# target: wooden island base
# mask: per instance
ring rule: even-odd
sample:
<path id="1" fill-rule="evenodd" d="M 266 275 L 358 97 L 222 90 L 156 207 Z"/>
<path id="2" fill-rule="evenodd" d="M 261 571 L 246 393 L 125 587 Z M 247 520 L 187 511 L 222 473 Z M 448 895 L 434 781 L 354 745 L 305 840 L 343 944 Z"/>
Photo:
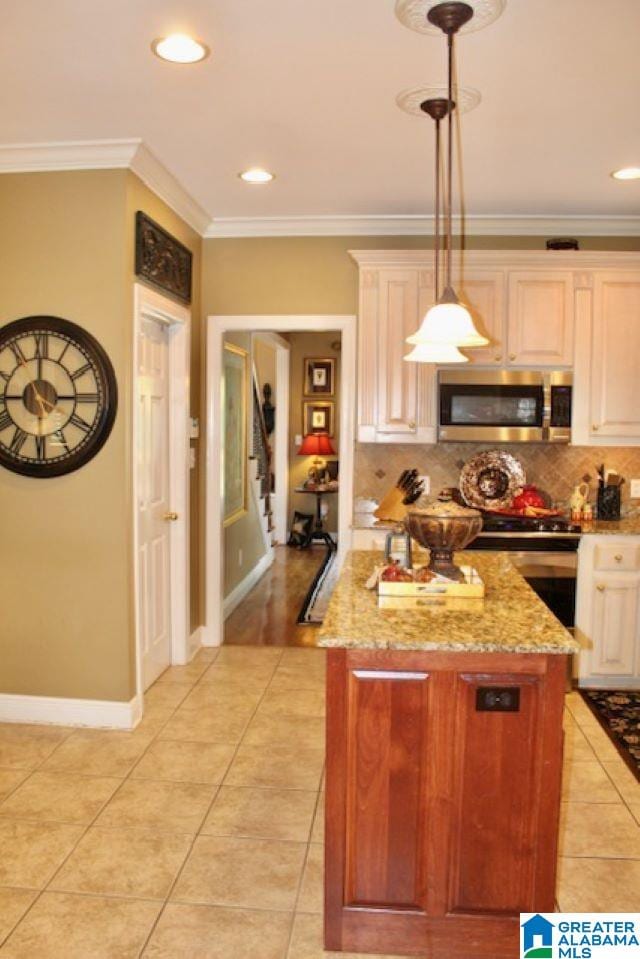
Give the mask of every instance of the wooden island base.
<path id="1" fill-rule="evenodd" d="M 567 656 L 562 654 L 434 652 L 332 648 L 328 650 L 326 819 L 325 946 L 329 950 L 410 955 L 439 959 L 515 959 L 519 954 L 519 912 L 553 912 L 562 767 L 562 719 Z"/>

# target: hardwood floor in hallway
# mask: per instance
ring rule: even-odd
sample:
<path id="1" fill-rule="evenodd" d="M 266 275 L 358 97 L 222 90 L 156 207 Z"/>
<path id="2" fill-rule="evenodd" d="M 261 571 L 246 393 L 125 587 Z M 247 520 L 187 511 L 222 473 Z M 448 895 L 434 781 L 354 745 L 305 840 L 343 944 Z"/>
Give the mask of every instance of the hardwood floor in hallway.
<path id="1" fill-rule="evenodd" d="M 226 620 L 224 645 L 278 646 L 300 646 L 311 645 L 318 627 L 309 625 L 299 626 L 296 621 L 306 595 L 316 574 L 326 555 L 326 549 L 321 545 L 315 545 L 305 550 L 297 550 L 284 546 L 276 546 L 274 563 L 253 589 Z"/>

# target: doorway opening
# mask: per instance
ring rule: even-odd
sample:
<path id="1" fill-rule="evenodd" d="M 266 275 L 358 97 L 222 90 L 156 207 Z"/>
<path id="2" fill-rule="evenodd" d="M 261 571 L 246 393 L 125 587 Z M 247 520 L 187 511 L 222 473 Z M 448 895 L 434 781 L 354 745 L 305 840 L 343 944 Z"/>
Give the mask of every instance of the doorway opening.
<path id="1" fill-rule="evenodd" d="M 209 317 L 207 331 L 207 393 L 208 413 L 206 490 L 207 526 L 206 643 L 218 646 L 224 639 L 227 620 L 227 642 L 304 645 L 304 640 L 289 636 L 309 588 L 329 546 L 338 568 L 350 544 L 352 506 L 355 385 L 355 316 L 269 316 Z M 240 421 L 245 422 L 250 439 L 245 509 L 239 512 L 241 484 L 236 477 L 241 440 L 236 439 L 239 378 L 236 351 L 243 351 L 251 379 L 251 391 Z M 263 522 L 264 537 L 261 544 L 256 523 Z M 259 495 L 252 498 L 251 482 Z"/>

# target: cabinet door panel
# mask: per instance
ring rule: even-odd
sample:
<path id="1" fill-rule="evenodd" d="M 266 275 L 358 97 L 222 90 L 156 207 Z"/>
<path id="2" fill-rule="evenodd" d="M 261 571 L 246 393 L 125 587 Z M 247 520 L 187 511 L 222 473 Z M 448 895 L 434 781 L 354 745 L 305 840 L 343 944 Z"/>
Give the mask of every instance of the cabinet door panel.
<path id="1" fill-rule="evenodd" d="M 596 277 L 594 288 L 594 309 L 592 353 L 591 414 L 591 436 L 602 436 L 640 438 L 640 405 L 638 401 L 638 378 L 640 350 L 640 275 L 626 276 L 618 274 L 601 274 Z"/>
<path id="2" fill-rule="evenodd" d="M 638 633 L 638 609 L 639 583 L 637 577 L 621 578 L 596 576 L 593 594 L 592 619 L 592 639 L 593 647 L 591 657 L 592 667 L 591 672 L 596 675 L 632 676 L 634 672 L 636 653 L 636 644 Z"/>
<path id="3" fill-rule="evenodd" d="M 573 362 L 574 317 L 573 298 L 573 274 L 557 271 L 549 272 L 511 272 L 509 277 L 508 338 L 508 363 L 515 365 L 532 365 L 545 367 L 570 366 Z"/>
<path id="4" fill-rule="evenodd" d="M 411 349 L 405 338 L 415 332 L 418 324 L 418 270 L 380 271 L 379 290 L 378 396 L 378 419 L 377 428 L 379 432 L 411 434 L 415 432 L 417 416 L 417 364 L 405 362 L 403 358 Z"/>
<path id="5" fill-rule="evenodd" d="M 420 852 L 425 843 L 425 798 L 426 754 L 429 731 L 427 719 L 429 680 L 425 673 L 391 673 L 356 671 L 350 675 L 349 708 L 350 713 L 347 812 L 347 835 L 351 837 L 347 852 L 345 893 L 347 903 L 352 906 L 365 905 L 393 908 L 425 909 L 425 884 L 424 865 Z"/>
<path id="6" fill-rule="evenodd" d="M 465 350 L 466 354 L 479 365 L 500 365 L 506 361 L 504 302 L 505 278 L 503 272 L 466 272 L 463 284 L 459 292 L 460 299 L 470 310 L 477 328 L 481 333 L 489 338 L 490 342 L 488 346 L 476 349 Z"/>
<path id="7" fill-rule="evenodd" d="M 533 849 L 535 840 L 538 809 L 534 798 L 541 786 L 539 735 L 541 686 L 539 677 L 462 675 L 458 676 L 456 734 L 459 739 L 454 790 L 456 808 L 451 859 L 450 912 L 516 914 L 527 909 L 532 900 L 535 881 Z M 480 686 L 519 687 L 520 703 L 518 712 L 483 712 L 476 709 L 476 693 Z"/>

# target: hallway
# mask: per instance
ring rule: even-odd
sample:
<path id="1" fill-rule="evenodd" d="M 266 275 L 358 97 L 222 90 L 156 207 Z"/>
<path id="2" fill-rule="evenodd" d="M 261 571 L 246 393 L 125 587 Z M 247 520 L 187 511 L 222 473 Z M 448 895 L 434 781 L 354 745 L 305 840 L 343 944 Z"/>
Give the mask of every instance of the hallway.
<path id="1" fill-rule="evenodd" d="M 323 545 L 316 545 L 304 550 L 297 550 L 283 546 L 276 547 L 274 563 L 251 591 L 226 620 L 224 645 L 279 646 L 299 646 L 312 645 L 317 628 L 310 625 L 299 626 L 296 621 L 307 593 L 317 572 L 325 557 L 326 551 Z"/>

